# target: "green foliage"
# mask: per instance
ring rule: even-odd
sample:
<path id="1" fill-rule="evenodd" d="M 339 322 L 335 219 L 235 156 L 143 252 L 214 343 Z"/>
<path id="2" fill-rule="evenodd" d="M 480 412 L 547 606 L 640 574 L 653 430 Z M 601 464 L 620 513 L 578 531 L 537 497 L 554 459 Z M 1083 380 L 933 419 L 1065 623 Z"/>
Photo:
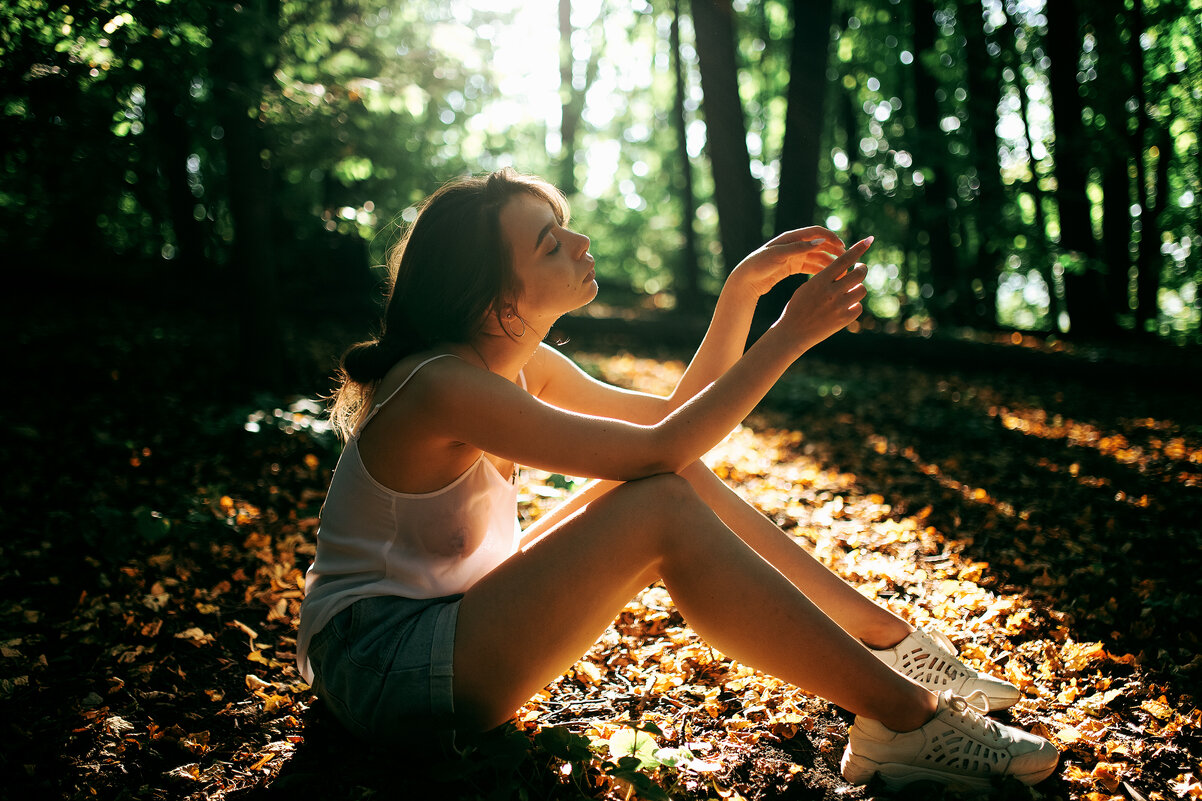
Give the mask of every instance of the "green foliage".
<path id="1" fill-rule="evenodd" d="M 663 2 L 572 4 L 571 87 L 560 87 L 564 102 L 594 64 L 574 149 L 560 142 L 554 106 L 508 111 L 498 32 L 514 30 L 521 12 L 482 12 L 465 3 L 328 0 L 242 3 L 16 0 L 0 5 L 0 245 L 14 264 L 76 280 L 191 284 L 195 269 L 232 283 L 239 239 L 270 239 L 285 288 L 333 284 L 360 298 L 371 283 L 365 264 L 378 264 L 421 198 L 447 179 L 508 164 L 556 178 L 563 158 L 573 159 L 575 226 L 591 235 L 605 303 L 671 309 L 686 226 L 700 237 L 703 290 L 716 293 L 723 272 L 693 30 L 687 15 L 681 22 L 688 152 L 680 154 L 670 114 L 676 91 L 667 41 L 673 5 Z M 1035 5 L 967 0 L 935 4 L 936 37 L 931 49 L 916 52 L 912 3 L 896 0 L 835 0 L 817 217 L 849 238 L 874 233 L 878 275 L 869 305 L 878 316 L 930 317 L 944 291 L 930 235 L 920 223 L 937 170 L 949 175 L 946 204 L 953 276 L 973 269 L 982 250 L 1001 254 L 997 276 L 977 270 L 970 279 L 996 285 L 1003 323 L 1054 329 L 1064 290 L 1056 264 L 1060 221 L 1049 197 L 1057 178 L 1047 78 L 1046 18 Z M 1117 33 L 1106 39 L 1085 9 L 1079 80 L 1091 153 L 1059 153 L 1089 161 L 1094 222 L 1101 217 L 1100 151 L 1125 151 L 1131 175 L 1130 245 L 1155 237 L 1160 303 L 1155 329 L 1182 340 L 1199 338 L 1198 209 L 1201 202 L 1202 28 L 1188 0 L 1143 0 L 1141 21 L 1122 3 Z M 778 0 L 735 2 L 740 93 L 747 122 L 751 174 L 760 181 L 765 207 L 775 204 L 786 120 L 794 4 Z M 971 132 L 993 121 L 975 110 L 965 28 L 983 14 L 987 64 L 998 77 L 997 160 L 1002 197 L 983 196 L 982 165 L 994 161 Z M 238 230 L 238 206 L 247 152 L 267 177 L 270 230 Z M 1097 75 L 1104 48 L 1118 46 L 1143 53 L 1142 99 Z M 922 66 L 935 75 L 939 130 L 922 130 L 916 120 L 915 72 Z M 687 157 L 695 172 L 696 219 L 684 219 L 681 165 Z M 557 41 L 534 38 L 531 52 L 558 55 Z M 1137 81 L 1135 65 L 1122 53 L 1117 75 Z M 230 130 L 229 120 L 250 120 L 250 132 Z M 1137 139 L 1137 112 L 1146 114 L 1147 130 Z M 1172 147 L 1156 146 L 1163 129 Z M 1136 164 L 1147 178 L 1136 187 Z"/>

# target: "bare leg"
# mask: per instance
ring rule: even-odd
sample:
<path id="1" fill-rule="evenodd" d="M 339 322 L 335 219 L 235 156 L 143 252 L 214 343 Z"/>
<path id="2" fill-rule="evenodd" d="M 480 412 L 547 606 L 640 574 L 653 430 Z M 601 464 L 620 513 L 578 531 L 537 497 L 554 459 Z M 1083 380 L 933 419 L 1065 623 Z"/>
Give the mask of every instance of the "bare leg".
<path id="1" fill-rule="evenodd" d="M 913 629 L 906 621 L 862 595 L 840 577 L 814 558 L 766 517 L 748 503 L 723 482 L 703 462 L 696 462 L 681 472 L 701 498 L 731 530 L 782 574 L 830 617 L 850 634 L 872 648 L 888 648 L 903 640 Z M 532 538 L 552 528 L 568 516 L 620 484 L 616 482 L 604 481 L 591 484 L 559 508 L 541 518 L 530 530 Z"/>
<path id="2" fill-rule="evenodd" d="M 592 644 L 630 598 L 658 577 L 662 579 L 686 619 L 703 638 L 730 656 L 902 732 L 927 722 L 936 706 L 936 697 L 881 663 L 719 520 L 688 484 L 676 476 L 659 476 L 623 485 L 596 500 L 479 581 L 466 594 L 461 605 L 455 647 L 455 701 L 459 726 L 485 729 L 502 723 L 525 700 L 568 669 Z"/>
<path id="3" fill-rule="evenodd" d="M 813 557 L 765 516 L 749 504 L 722 481 L 700 461 L 681 472 L 701 497 L 729 528 L 802 591 L 829 616 L 850 634 L 872 648 L 889 648 L 902 640 L 913 630 L 910 625 L 890 611 L 874 603 Z"/>

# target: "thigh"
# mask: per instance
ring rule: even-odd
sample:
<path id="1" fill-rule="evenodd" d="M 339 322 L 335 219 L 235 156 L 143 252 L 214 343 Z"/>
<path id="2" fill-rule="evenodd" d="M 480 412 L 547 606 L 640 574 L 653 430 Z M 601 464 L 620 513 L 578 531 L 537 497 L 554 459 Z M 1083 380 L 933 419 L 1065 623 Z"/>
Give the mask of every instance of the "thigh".
<path id="1" fill-rule="evenodd" d="M 551 529 L 546 535 L 499 566 L 467 591 L 461 603 L 455 645 L 455 701 L 457 722 L 480 730 L 503 723 L 525 700 L 568 669 L 596 640 L 631 597 L 658 577 L 667 510 L 671 509 L 672 522 L 687 525 L 691 515 L 717 520 L 682 478 L 670 474 L 621 485 Z"/>

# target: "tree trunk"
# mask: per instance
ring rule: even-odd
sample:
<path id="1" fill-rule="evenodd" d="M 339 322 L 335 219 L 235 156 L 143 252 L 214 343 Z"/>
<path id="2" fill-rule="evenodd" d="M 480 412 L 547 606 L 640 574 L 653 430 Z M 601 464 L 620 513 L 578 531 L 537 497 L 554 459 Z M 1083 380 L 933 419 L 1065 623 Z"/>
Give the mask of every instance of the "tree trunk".
<path id="1" fill-rule="evenodd" d="M 734 11 L 729 0 L 693 0 L 692 7 L 703 93 L 707 143 L 706 149 L 712 164 L 715 200 L 718 212 L 721 243 L 726 272 L 731 271 L 744 257 L 763 243 L 763 208 L 758 184 L 751 174 L 746 125 L 739 94 L 734 32 Z"/>
<path id="2" fill-rule="evenodd" d="M 852 213 L 847 216 L 855 220 L 857 227 L 862 226 L 861 204 L 866 201 L 865 191 L 862 185 L 861 178 L 863 170 L 860 157 L 860 123 L 864 116 L 862 109 L 851 92 L 843 91 L 839 93 L 839 110 L 844 136 L 844 144 L 847 161 L 847 192 L 844 203 L 850 208 Z M 842 235 L 845 241 L 849 243 L 857 239 L 855 230 L 849 221 Z"/>
<path id="3" fill-rule="evenodd" d="M 818 223 L 816 215 L 822 137 L 825 129 L 825 103 L 828 82 L 826 75 L 831 37 L 832 3 L 828 0 L 809 2 L 794 0 L 790 7 L 792 30 L 785 127 L 780 158 L 780 175 L 774 219 L 775 234 Z M 775 310 L 783 307 L 804 279 L 800 276 L 791 276 L 778 283 L 761 302 L 766 310 Z"/>
<path id="4" fill-rule="evenodd" d="M 192 152 L 192 142 L 188 123 L 180 114 L 187 106 L 182 99 L 186 92 L 186 86 L 175 87 L 167 81 L 172 78 L 183 83 L 187 78 L 178 75 L 172 76 L 163 75 L 161 81 L 148 81 L 146 87 L 147 125 L 151 133 L 156 165 L 164 187 L 167 212 L 174 235 L 176 251 L 174 258 L 181 277 L 190 285 L 204 258 L 205 233 L 200 222 L 195 219 L 194 210 L 199 200 L 193 195 L 187 176 L 187 161 Z"/>
<path id="5" fill-rule="evenodd" d="M 237 313 L 244 355 L 257 373 L 254 380 L 274 383 L 284 375 L 277 269 L 275 256 L 272 175 L 261 157 L 267 146 L 258 114 L 265 87 L 271 78 L 279 24 L 279 0 L 248 0 L 243 6 L 215 6 L 211 72 L 214 80 L 218 121 L 224 132 L 228 205 L 234 234 L 231 255 L 230 294 L 237 298 Z"/>
<path id="6" fill-rule="evenodd" d="M 818 189 L 818 167 L 822 155 L 820 146 L 824 129 L 825 106 L 832 6 L 831 0 L 793 0 L 791 7 L 793 29 L 785 127 L 780 163 L 780 179 L 774 225 L 777 233 L 814 223 Z"/>
<path id="7" fill-rule="evenodd" d="M 559 188 L 568 196 L 574 195 L 578 190 L 575 173 L 575 166 L 580 124 L 582 120 L 586 95 L 596 77 L 599 65 L 600 48 L 592 48 L 585 69 L 583 87 L 575 87 L 574 78 L 576 61 L 571 43 L 573 31 L 571 20 L 571 0 L 558 0 L 558 14 L 560 33 L 560 47 L 561 143 L 559 159 Z M 605 16 L 603 7 L 599 16 Z"/>
<path id="8" fill-rule="evenodd" d="M 934 20 L 934 7 L 931 0 L 912 0 L 915 60 L 914 68 L 915 114 L 917 129 L 914 144 L 918 163 L 927 177 L 922 190 L 922 198 L 915 209 L 916 225 L 919 230 L 919 243 L 925 246 L 930 262 L 930 275 L 933 292 L 928 308 L 933 318 L 940 323 L 959 323 L 965 320 L 963 305 L 972 300 L 961 292 L 956 252 L 952 245 L 952 213 L 955 208 L 948 168 L 949 154 L 939 122 L 939 111 L 936 97 L 938 82 L 925 63 L 923 55 L 935 52 L 936 32 Z M 924 234 L 927 242 L 920 241 Z"/>
<path id="9" fill-rule="evenodd" d="M 685 73 L 681 60 L 681 49 L 679 23 L 681 12 L 681 0 L 673 0 L 672 18 L 670 34 L 671 61 L 675 86 L 673 119 L 678 141 L 681 171 L 677 189 L 681 202 L 683 243 L 675 279 L 676 287 L 677 309 L 686 313 L 699 311 L 701 306 L 700 268 L 698 256 L 697 239 L 694 227 L 696 206 L 692 167 L 687 145 L 687 125 L 685 117 L 685 100 L 687 96 Z"/>
<path id="10" fill-rule="evenodd" d="M 1158 151 L 1154 182 L 1149 201 L 1141 217 L 1142 228 L 1138 260 L 1137 290 L 1139 298 L 1139 319 L 1145 330 L 1150 322 L 1154 327 L 1159 317 L 1159 303 L 1158 298 L 1163 258 L 1160 251 L 1160 219 L 1168 204 L 1168 165 L 1172 155 L 1173 138 L 1166 125 L 1161 125 L 1158 132 L 1156 147 Z"/>
<path id="11" fill-rule="evenodd" d="M 1078 86 L 1077 75 L 1082 40 L 1075 3 L 1071 0 L 1058 0 L 1045 6 L 1048 35 L 1045 43 L 1051 63 L 1049 72 L 1055 141 L 1054 149 L 1057 184 L 1055 195 L 1059 213 L 1061 258 L 1069 262 L 1064 273 L 1066 303 L 1073 336 L 1095 336 L 1108 333 L 1113 329 L 1113 319 L 1106 305 L 1103 276 L 1096 268 L 1097 249 L 1090 218 L 1090 202 L 1087 195 L 1087 169 L 1082 156 L 1088 149 L 1082 125 L 1082 101 Z"/>
<path id="12" fill-rule="evenodd" d="M 995 59 L 989 54 L 980 0 L 970 0 L 959 7 L 958 19 L 965 34 L 968 86 L 969 124 L 972 142 L 972 160 L 978 180 L 975 208 L 976 252 L 970 270 L 974 283 L 979 282 L 979 287 L 973 287 L 973 302 L 968 309 L 975 328 L 991 329 L 997 326 L 997 288 L 1004 264 L 1002 241 L 1010 239 L 1005 219 L 1006 195 L 1001 179 L 997 135 L 998 113 L 1001 97 L 1001 76 Z"/>
<path id="13" fill-rule="evenodd" d="M 1090 15 L 1100 53 L 1117 56 L 1099 58 L 1095 90 L 1098 94 L 1096 111 L 1100 113 L 1105 127 L 1094 137 L 1096 154 L 1102 177 L 1103 205 L 1102 240 L 1107 306 L 1116 321 L 1131 314 L 1129 281 L 1132 264 L 1131 253 L 1131 185 L 1129 173 L 1130 145 L 1127 104 L 1131 97 L 1131 76 L 1127 73 L 1123 59 L 1116 57 L 1123 51 L 1118 22 L 1126 13 L 1122 0 L 1094 0 Z"/>
<path id="14" fill-rule="evenodd" d="M 1154 333 L 1158 315 L 1158 296 L 1160 273 L 1159 232 L 1156 220 L 1152 214 L 1147 176 L 1147 140 L 1149 129 L 1149 118 L 1144 83 L 1145 77 L 1144 54 L 1139 40 L 1144 31 L 1143 0 L 1135 0 L 1132 16 L 1132 30 L 1129 44 L 1136 103 L 1136 127 L 1131 148 L 1135 159 L 1136 201 L 1140 208 L 1140 238 L 1136 256 L 1137 276 L 1136 332 L 1144 336 Z"/>

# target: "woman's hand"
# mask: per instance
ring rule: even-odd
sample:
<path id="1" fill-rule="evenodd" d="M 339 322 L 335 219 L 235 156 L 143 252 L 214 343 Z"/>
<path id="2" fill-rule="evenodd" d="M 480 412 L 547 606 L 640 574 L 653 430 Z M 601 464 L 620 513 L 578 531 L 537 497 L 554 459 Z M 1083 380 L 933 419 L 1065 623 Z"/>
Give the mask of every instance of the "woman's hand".
<path id="1" fill-rule="evenodd" d="M 863 283 L 867 270 L 865 265 L 858 262 L 874 240 L 870 237 L 854 244 L 795 291 L 774 327 L 779 327 L 802 352 L 819 343 L 857 319 L 862 311 L 861 301 L 868 295 Z"/>
<path id="2" fill-rule="evenodd" d="M 774 238 L 743 259 L 731 274 L 729 281 L 744 284 L 757 298 L 763 295 L 787 276 L 801 274 L 815 274 L 829 264 L 830 259 L 842 255 L 846 249 L 837 235 L 819 226 L 811 226 L 786 232 Z"/>

